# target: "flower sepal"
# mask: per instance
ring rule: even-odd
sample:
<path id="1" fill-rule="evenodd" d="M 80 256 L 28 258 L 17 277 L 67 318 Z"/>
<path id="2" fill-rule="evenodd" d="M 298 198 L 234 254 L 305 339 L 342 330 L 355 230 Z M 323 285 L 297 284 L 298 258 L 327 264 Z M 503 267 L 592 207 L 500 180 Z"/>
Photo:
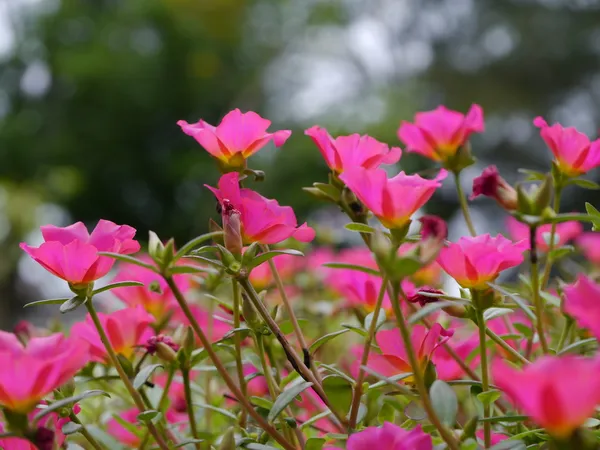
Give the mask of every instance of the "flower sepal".
<path id="1" fill-rule="evenodd" d="M 471 146 L 468 140 L 464 145 L 460 146 L 455 154 L 443 160 L 442 166 L 446 169 L 454 173 L 459 173 L 466 168 L 476 163 L 476 159 L 472 156 Z"/>
<path id="2" fill-rule="evenodd" d="M 11 410 L 7 408 L 2 408 L 8 431 L 15 434 L 15 435 L 24 436 L 29 432 L 29 420 L 27 414 Z"/>

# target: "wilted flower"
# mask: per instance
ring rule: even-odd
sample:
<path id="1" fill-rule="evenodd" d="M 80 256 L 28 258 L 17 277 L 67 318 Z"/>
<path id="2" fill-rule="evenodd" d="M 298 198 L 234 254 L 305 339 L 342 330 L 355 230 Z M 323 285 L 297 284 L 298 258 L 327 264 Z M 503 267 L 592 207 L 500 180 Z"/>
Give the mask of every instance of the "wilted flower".
<path id="1" fill-rule="evenodd" d="M 414 124 L 403 120 L 398 131 L 398 137 L 405 143 L 407 151 L 418 153 L 435 161 L 444 161 L 456 154 L 459 148 L 465 144 L 472 133 L 484 131 L 483 111 L 479 105 L 473 104 L 466 115 L 440 106 L 434 110 L 416 113 Z"/>
<path id="2" fill-rule="evenodd" d="M 517 207 L 517 191 L 505 180 L 500 176 L 496 167 L 492 165 L 484 169 L 480 176 L 474 179 L 472 193 L 470 201 L 481 195 L 493 198 L 504 208 L 508 210 L 515 210 Z"/>
<path id="3" fill-rule="evenodd" d="M 323 127 L 315 126 L 305 131 L 306 135 L 310 136 L 318 148 L 330 169 L 338 174 L 351 167 L 362 167 L 366 169 L 376 168 L 383 164 L 393 164 L 399 161 L 401 154 L 401 149 L 398 147 L 389 148 L 387 144 L 382 143 L 367 135 L 361 136 L 358 134 L 354 134 L 347 136 L 341 136 L 334 139 Z"/>
<path id="4" fill-rule="evenodd" d="M 79 222 L 64 228 L 48 225 L 40 227 L 45 242 L 37 248 L 31 247 L 25 243 L 21 243 L 20 247 L 48 271 L 74 285 L 88 284 L 102 277 L 108 273 L 116 261 L 111 257 L 99 256 L 97 252 L 111 252 L 123 254 L 129 254 L 137 252 L 140 248 L 139 242 L 133 240 L 136 230 L 126 225 L 117 225 L 110 221 L 100 220 L 90 235 L 84 224 Z"/>

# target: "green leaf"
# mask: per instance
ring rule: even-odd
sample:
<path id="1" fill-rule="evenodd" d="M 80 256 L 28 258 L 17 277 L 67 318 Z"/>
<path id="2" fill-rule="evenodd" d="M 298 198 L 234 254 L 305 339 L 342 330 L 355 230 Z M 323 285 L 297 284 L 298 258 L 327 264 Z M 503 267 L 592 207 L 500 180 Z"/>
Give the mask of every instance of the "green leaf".
<path id="1" fill-rule="evenodd" d="M 245 445 L 245 449 L 246 448 L 250 450 L 279 450 L 278 448 L 262 444 L 256 443 L 250 443 Z"/>
<path id="2" fill-rule="evenodd" d="M 216 231 L 214 232 L 208 233 L 197 237 L 189 241 L 180 248 L 174 256 L 173 262 L 188 254 L 195 248 L 199 246 L 206 241 L 223 235 L 223 231 Z"/>
<path id="3" fill-rule="evenodd" d="M 87 390 L 80 394 L 57 401 L 52 403 L 37 414 L 34 417 L 33 421 L 36 422 L 45 416 L 55 411 L 64 407 L 78 402 L 85 399 L 97 396 L 104 396 L 110 399 L 110 395 L 106 392 L 101 390 Z"/>
<path id="4" fill-rule="evenodd" d="M 95 295 L 116 288 L 124 287 L 139 286 L 144 286 L 144 283 L 143 283 L 136 281 L 121 281 L 123 282 L 118 282 L 109 284 L 100 288 L 94 290 L 92 294 Z"/>
<path id="5" fill-rule="evenodd" d="M 233 420 L 237 421 L 237 416 L 231 412 L 225 409 L 220 408 L 215 406 L 203 403 L 194 403 L 194 406 L 209 410 L 214 411 L 220 414 Z"/>
<path id="6" fill-rule="evenodd" d="M 336 337 L 346 333 L 351 330 L 347 329 L 342 329 L 344 330 L 339 330 L 325 335 L 316 340 L 309 346 L 309 350 L 312 354 L 315 352 L 323 345 Z"/>
<path id="7" fill-rule="evenodd" d="M 347 269 L 354 270 L 381 277 L 381 273 L 375 269 L 368 267 L 353 264 L 345 263 L 338 263 L 333 262 L 329 263 L 326 263 L 321 266 L 336 269 Z"/>
<path id="8" fill-rule="evenodd" d="M 426 412 L 417 402 L 411 401 L 404 409 L 404 415 L 410 419 L 414 421 L 419 421 L 424 419 L 428 416 Z"/>
<path id="9" fill-rule="evenodd" d="M 595 182 L 590 180 L 582 179 L 576 178 L 578 179 L 573 179 L 569 180 L 568 184 L 576 185 L 585 189 L 593 190 L 597 190 L 600 189 L 600 185 Z"/>
<path id="10" fill-rule="evenodd" d="M 379 329 L 385 322 L 387 318 L 386 313 L 384 309 L 380 309 L 376 323 L 375 328 L 375 330 Z M 374 312 L 372 312 L 367 315 L 364 322 L 364 326 L 365 330 L 370 330 L 374 316 Z"/>
<path id="11" fill-rule="evenodd" d="M 141 422 L 149 422 L 159 418 L 160 417 L 158 416 L 163 414 L 159 411 L 155 410 L 146 410 L 137 415 L 137 420 Z"/>
<path id="12" fill-rule="evenodd" d="M 574 221 L 593 222 L 598 219 L 594 219 L 591 214 L 589 215 L 578 213 L 564 213 L 562 214 L 558 214 L 545 220 L 544 219 L 544 223 L 561 223 L 570 221 Z"/>
<path id="13" fill-rule="evenodd" d="M 245 339 L 252 331 L 250 328 L 243 326 L 242 327 L 233 329 L 228 332 L 222 337 L 221 341 L 232 338 L 235 334 L 241 334 L 240 339 Z"/>
<path id="14" fill-rule="evenodd" d="M 493 308 L 486 309 L 483 314 L 484 321 L 488 321 L 498 317 L 513 313 L 514 311 L 515 310 L 509 308 L 491 307 Z"/>
<path id="15" fill-rule="evenodd" d="M 323 380 L 323 388 L 333 407 L 339 415 L 344 416 L 348 413 L 352 402 L 353 390 L 351 383 L 346 379 L 336 375 L 325 376 Z"/>
<path id="16" fill-rule="evenodd" d="M 28 303 L 23 306 L 25 308 L 33 306 L 45 305 L 60 304 L 61 304 L 69 300 L 69 298 L 60 298 L 56 299 L 48 299 L 40 300 Z"/>
<path id="17" fill-rule="evenodd" d="M 286 320 L 278 324 L 281 331 L 285 336 L 294 332 L 294 326 L 292 321 L 290 320 Z M 299 323 L 300 328 L 307 325 L 310 322 L 306 319 L 297 319 L 298 325 Z"/>
<path id="18" fill-rule="evenodd" d="M 150 377 L 155 370 L 159 368 L 163 368 L 162 364 L 153 364 L 145 367 L 141 369 L 135 377 L 133 383 L 134 389 L 138 389 L 142 387 Z"/>
<path id="19" fill-rule="evenodd" d="M 76 433 L 82 429 L 84 427 L 80 424 L 78 424 L 74 422 L 68 422 L 63 425 L 63 426 L 61 430 L 64 435 L 70 435 Z"/>
<path id="20" fill-rule="evenodd" d="M 174 275 L 179 274 L 192 274 L 203 273 L 216 274 L 219 272 L 213 268 L 207 267 L 196 266 L 182 265 L 177 265 L 169 269 L 169 272 Z"/>
<path id="21" fill-rule="evenodd" d="M 290 387 L 284 391 L 278 396 L 269 412 L 267 419 L 268 421 L 272 422 L 297 396 L 313 385 L 313 383 L 304 381 Z"/>
<path id="22" fill-rule="evenodd" d="M 218 268 L 219 269 L 224 269 L 225 266 L 220 262 L 220 261 L 201 256 L 195 255 L 188 255 L 184 257 L 187 259 L 192 259 L 200 262 L 201 263 L 209 264 L 210 265 Z"/>
<path id="23" fill-rule="evenodd" d="M 307 450 L 322 450 L 323 447 L 326 441 L 324 438 L 309 438 L 306 442 L 304 449 Z"/>
<path id="24" fill-rule="evenodd" d="M 501 392 L 497 390 L 488 390 L 490 391 L 485 391 L 478 394 L 477 395 L 478 400 L 485 406 L 493 404 L 494 402 L 500 398 L 501 394 Z"/>
<path id="25" fill-rule="evenodd" d="M 453 389 L 446 383 L 440 380 L 435 380 L 430 389 L 430 395 L 433 408 L 441 421 L 446 425 L 451 427 L 455 423 L 458 410 L 458 403 L 456 395 Z"/>
<path id="26" fill-rule="evenodd" d="M 87 301 L 87 298 L 78 296 L 75 296 L 66 301 L 60 305 L 59 310 L 62 314 L 72 311 L 76 309 Z"/>
<path id="27" fill-rule="evenodd" d="M 495 416 L 487 418 L 480 418 L 478 422 L 503 423 L 511 423 L 524 421 L 529 419 L 529 416 L 521 415 L 510 415 L 508 416 Z"/>
<path id="28" fill-rule="evenodd" d="M 298 250 L 292 249 L 283 249 L 279 250 L 272 250 L 261 254 L 254 258 L 249 265 L 249 268 L 253 268 L 279 255 L 286 255 L 297 256 L 301 257 L 305 255 Z"/>
<path id="29" fill-rule="evenodd" d="M 490 450 L 526 450 L 527 446 L 526 445 L 523 441 L 517 440 L 505 440 L 491 447 Z"/>
<path id="30" fill-rule="evenodd" d="M 547 175 L 544 173 L 537 171 L 527 169 L 519 168 L 517 172 L 527 175 L 526 180 L 527 181 L 541 181 L 545 179 Z"/>
<path id="31" fill-rule="evenodd" d="M 536 319 L 535 315 L 524 301 L 525 300 L 521 299 L 517 293 L 512 293 L 508 291 L 502 287 L 493 283 L 487 283 L 491 288 L 508 297 L 516 303 L 531 320 L 535 323 Z"/>
<path id="32" fill-rule="evenodd" d="M 589 338 L 587 339 L 581 340 L 571 344 L 565 347 L 559 352 L 558 351 L 558 355 L 560 355 L 572 352 L 574 350 L 578 350 L 582 347 L 587 346 L 585 345 L 592 344 L 597 345 L 598 343 L 597 339 L 595 338 Z"/>
<path id="33" fill-rule="evenodd" d="M 533 337 L 534 333 L 534 331 L 528 326 L 522 323 L 515 322 L 512 324 L 514 328 L 526 338 L 528 339 Z"/>
<path id="34" fill-rule="evenodd" d="M 351 324 L 341 324 L 341 326 L 362 336 L 365 337 L 368 335 L 367 331 L 362 328 L 356 326 Z"/>
<path id="35" fill-rule="evenodd" d="M 391 268 L 393 276 L 397 279 L 405 278 L 414 274 L 424 266 L 421 261 L 415 258 L 409 257 L 402 257 L 395 260 L 392 268 Z"/>
<path id="36" fill-rule="evenodd" d="M 567 245 L 562 247 L 553 249 L 550 253 L 549 251 L 549 257 L 552 261 L 556 261 L 574 252 L 575 248 L 571 245 Z"/>
<path id="37" fill-rule="evenodd" d="M 335 186 L 330 184 L 325 183 L 313 182 L 313 187 L 319 190 L 335 202 L 339 202 L 341 197 L 341 193 L 339 189 Z"/>
<path id="38" fill-rule="evenodd" d="M 98 255 L 108 257 L 124 262 L 136 265 L 158 273 L 158 269 L 153 265 L 144 262 L 134 257 L 128 255 L 124 255 L 119 253 L 107 252 L 98 252 Z"/>
<path id="39" fill-rule="evenodd" d="M 408 322 L 411 324 L 418 322 L 425 318 L 432 313 L 446 307 L 453 306 L 463 306 L 459 303 L 454 301 L 445 300 L 427 304 L 421 308 L 416 312 L 409 317 Z"/>
<path id="40" fill-rule="evenodd" d="M 384 402 L 378 414 L 377 418 L 378 422 L 382 425 L 386 422 L 394 423 L 396 411 L 395 408 L 388 403 Z"/>
<path id="41" fill-rule="evenodd" d="M 331 411 L 327 410 L 312 417 L 300 425 L 300 429 L 302 429 L 306 428 L 310 426 L 316 422 L 331 415 L 332 413 Z"/>
<path id="42" fill-rule="evenodd" d="M 352 222 L 352 223 L 347 224 L 343 227 L 350 231 L 358 232 L 363 233 L 369 233 L 367 234 L 373 233 L 377 230 L 376 229 L 368 225 L 361 223 Z"/>
<path id="43" fill-rule="evenodd" d="M 253 396 L 251 396 L 250 399 L 251 403 L 257 406 L 259 406 L 267 410 L 269 410 L 273 407 L 273 403 L 269 400 L 265 398 Z"/>
<path id="44" fill-rule="evenodd" d="M 201 443 L 205 441 L 202 439 L 187 439 L 181 442 L 180 442 L 173 446 L 174 449 L 180 448 L 190 444 L 192 444 Z"/>

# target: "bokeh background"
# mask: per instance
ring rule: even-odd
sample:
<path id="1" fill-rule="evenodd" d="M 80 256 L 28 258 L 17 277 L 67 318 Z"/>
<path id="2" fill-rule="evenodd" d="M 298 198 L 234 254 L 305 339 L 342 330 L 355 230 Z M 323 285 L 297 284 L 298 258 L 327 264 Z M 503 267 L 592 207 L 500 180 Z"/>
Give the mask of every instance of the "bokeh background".
<path id="1" fill-rule="evenodd" d="M 547 169 L 550 157 L 531 121 L 536 114 L 574 126 L 596 138 L 600 111 L 600 1 L 585 0 L 0 0 L 0 327 L 9 327 L 24 314 L 21 306 L 29 301 L 63 295 L 66 288 L 22 255 L 18 242 L 39 243 L 38 225 L 46 223 L 65 225 L 80 220 L 93 225 L 99 217 L 135 226 L 144 240 L 148 229 L 181 242 L 206 230 L 208 218 L 215 215 L 215 201 L 202 184 L 215 182 L 219 176 L 210 157 L 175 125 L 177 120 L 218 122 L 230 108 L 253 109 L 274 122 L 273 129 L 290 128 L 295 132 L 283 149 L 263 151 L 252 160 L 252 167 L 267 170 L 267 179 L 258 190 L 294 207 L 301 219 L 334 229 L 341 216 L 317 203 L 300 188 L 326 179 L 327 171 L 319 153 L 302 131 L 318 122 L 333 134 L 366 133 L 396 146 L 399 121 L 442 104 L 465 112 L 473 101 L 484 106 L 487 131 L 471 140 L 478 163 L 465 173 L 465 189 L 486 164 L 496 163 L 509 181 L 517 180 L 517 168 Z M 454 236 L 464 231 L 455 192 L 449 179 L 430 207 L 452 223 Z M 479 232 L 502 230 L 503 218 L 491 201 L 474 201 L 473 212 Z M 593 193 L 566 191 L 564 209 L 580 207 L 585 199 L 594 202 Z M 404 155 L 401 166 L 408 171 L 424 170 L 429 164 L 415 155 Z"/>

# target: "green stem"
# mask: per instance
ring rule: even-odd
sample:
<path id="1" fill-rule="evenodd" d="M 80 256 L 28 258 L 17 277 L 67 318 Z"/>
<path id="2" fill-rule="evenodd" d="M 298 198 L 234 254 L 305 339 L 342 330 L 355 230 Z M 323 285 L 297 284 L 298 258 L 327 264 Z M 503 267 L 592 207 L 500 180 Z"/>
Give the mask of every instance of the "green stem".
<path id="1" fill-rule="evenodd" d="M 350 409 L 349 430 L 350 434 L 356 427 L 356 425 L 360 402 L 363 392 L 362 386 L 365 378 L 365 373 L 363 366 L 367 365 L 370 351 L 377 327 L 378 318 L 380 313 L 388 282 L 387 277 L 384 277 L 382 283 L 377 299 L 375 307 L 373 312 L 373 316 L 364 345 L 359 371 L 354 389 L 352 404 Z"/>
<path id="2" fill-rule="evenodd" d="M 558 354 L 563 348 L 565 344 L 573 326 L 574 322 L 570 317 L 566 317 L 565 321 L 556 349 L 556 353 Z"/>
<path id="3" fill-rule="evenodd" d="M 466 223 L 470 233 L 472 236 L 476 236 L 476 231 L 474 226 L 472 220 L 467 202 L 467 199 L 464 194 L 460 180 L 460 172 L 454 172 L 455 181 L 456 189 L 461 209 Z"/>
<path id="4" fill-rule="evenodd" d="M 103 448 L 94 438 L 89 432 L 85 426 L 71 410 L 69 416 L 70 420 L 75 423 L 81 425 L 79 431 L 86 439 L 94 449 L 99 450 L 103 450 Z"/>
<path id="5" fill-rule="evenodd" d="M 540 294 L 539 273 L 535 240 L 536 232 L 536 227 L 531 227 L 530 232 L 530 243 L 531 281 L 531 285 L 536 317 L 536 328 L 542 349 L 544 354 L 548 354 L 549 351 L 544 332 L 543 323 L 543 302 Z"/>
<path id="6" fill-rule="evenodd" d="M 103 328 L 93 304 L 92 298 L 90 296 L 85 303 L 87 309 L 98 333 L 101 341 L 105 348 L 110 361 L 115 368 L 140 413 L 145 411 L 145 406 L 142 398 L 131 382 L 120 363 L 116 354 Z M 154 424 L 148 421 L 146 424 L 150 432 L 154 438 L 158 446 L 163 450 L 168 450 L 167 446 Z"/>
<path id="7" fill-rule="evenodd" d="M 247 387 L 243 370 L 241 339 L 239 333 L 235 333 L 233 337 L 234 341 L 236 367 L 240 389 L 243 395 L 247 396 Z M 234 329 L 240 328 L 241 322 L 240 316 L 241 304 L 241 299 L 239 287 L 237 281 L 232 279 L 233 311 Z M 241 428 L 245 428 L 247 420 L 247 413 L 243 408 L 242 410 L 239 424 Z"/>
<path id="8" fill-rule="evenodd" d="M 542 278 L 541 284 L 541 288 L 544 289 L 547 284 L 549 280 L 550 275 L 553 263 L 550 257 L 550 254 L 554 247 L 555 236 L 556 234 L 557 223 L 552 223 L 551 227 L 550 236 L 550 241 L 548 247 L 548 254 Z M 562 192 L 562 187 L 556 185 L 555 191 L 553 207 L 554 211 L 558 214 L 560 209 L 561 198 Z"/>
<path id="9" fill-rule="evenodd" d="M 487 335 L 489 337 L 504 350 L 512 356 L 520 361 L 525 364 L 530 364 L 529 360 L 523 356 L 513 348 L 503 339 L 491 330 L 485 326 L 485 332 Z"/>
<path id="10" fill-rule="evenodd" d="M 489 391 L 489 373 L 486 342 L 486 325 L 483 314 L 484 311 L 478 303 L 478 296 L 477 291 L 473 290 L 472 295 L 475 304 L 477 323 L 479 333 L 480 357 L 482 388 L 483 392 Z M 491 445 L 491 425 L 488 421 L 484 421 L 484 443 L 487 450 Z M 483 408 L 483 419 L 486 419 L 490 417 L 490 403 L 484 403 Z"/>
<path id="11" fill-rule="evenodd" d="M 406 301 L 406 296 L 399 282 L 394 284 L 394 294 L 392 298 L 392 304 L 396 319 L 397 325 L 400 331 L 402 339 L 413 373 L 414 380 L 422 402 L 430 421 L 437 430 L 442 438 L 447 443 L 449 450 L 459 450 L 459 445 L 454 437 L 439 420 L 434 410 L 425 384 L 423 375 L 411 341 L 411 335 L 408 323 L 405 318 L 400 305 L 400 296 L 396 294 L 401 294 L 402 298 Z"/>
<path id="12" fill-rule="evenodd" d="M 175 366 L 170 364 L 169 368 L 166 381 L 158 404 L 157 411 L 165 411 L 168 398 L 168 393 L 170 389 L 174 376 L 175 372 Z M 149 436 L 149 432 L 147 430 L 139 446 L 139 450 L 145 449 L 147 445 Z"/>
<path id="13" fill-rule="evenodd" d="M 273 376 L 271 369 L 268 365 L 265 356 L 265 350 L 263 337 L 261 333 L 256 333 L 254 337 L 261 366 L 268 388 L 272 401 L 275 401 L 278 395 L 278 390 L 275 382 Z"/>
<path id="14" fill-rule="evenodd" d="M 296 450 L 294 446 L 270 424 L 255 410 L 230 376 L 213 349 L 210 341 L 202 330 L 190 309 L 183 295 L 171 276 L 163 276 L 173 293 L 179 305 L 195 333 L 198 337 L 212 362 L 230 391 L 242 406 L 257 423 L 257 424 L 286 450 Z"/>
<path id="15" fill-rule="evenodd" d="M 195 416 L 192 395 L 191 391 L 190 376 L 190 371 L 187 367 L 181 369 L 183 381 L 184 389 L 184 393 L 189 421 L 192 438 L 196 440 L 199 438 Z M 196 442 L 195 446 L 197 450 L 200 450 L 200 444 Z"/>

